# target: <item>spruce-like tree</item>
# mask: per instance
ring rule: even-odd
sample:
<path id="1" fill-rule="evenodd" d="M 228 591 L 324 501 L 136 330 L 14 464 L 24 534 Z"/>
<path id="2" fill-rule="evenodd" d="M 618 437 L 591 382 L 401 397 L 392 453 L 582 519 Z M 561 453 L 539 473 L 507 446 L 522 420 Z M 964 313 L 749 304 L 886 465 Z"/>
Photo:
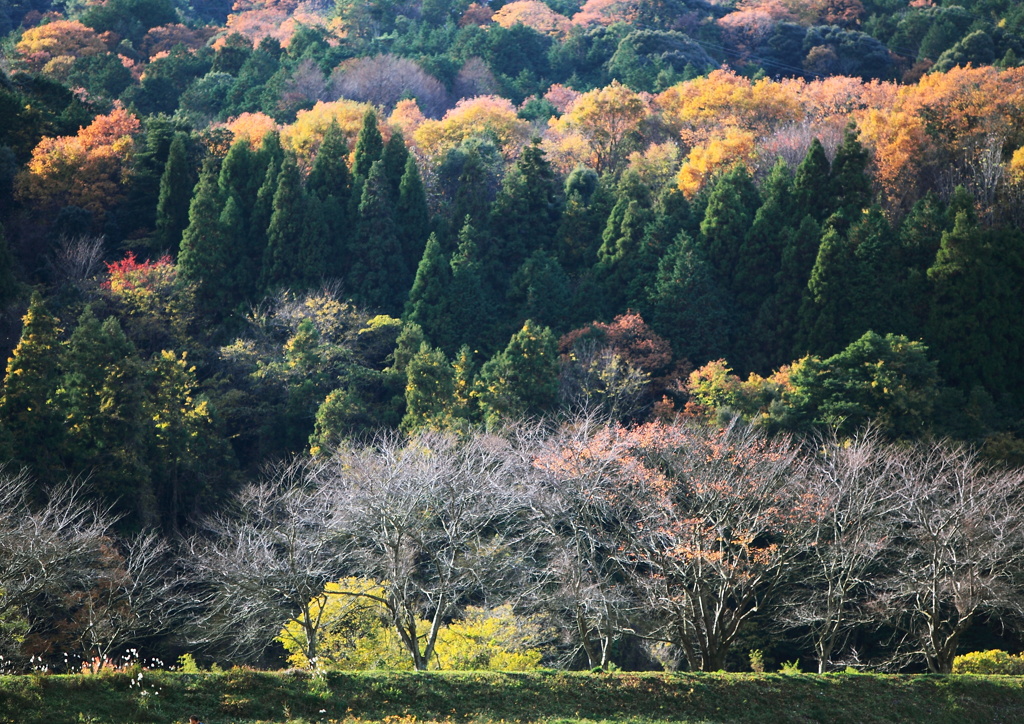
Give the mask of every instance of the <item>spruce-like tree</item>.
<path id="1" fill-rule="evenodd" d="M 794 224 L 799 224 L 804 216 L 809 215 L 820 224 L 835 210 L 835 203 L 832 194 L 831 165 L 820 141 L 814 137 L 806 154 L 794 173 L 792 193 Z"/>
<path id="2" fill-rule="evenodd" d="M 395 213 L 396 228 L 402 248 L 403 257 L 407 268 L 414 268 L 423 253 L 425 239 L 430 235 L 430 218 L 425 189 L 415 160 L 410 154 L 406 160 L 405 168 L 399 185 Z"/>
<path id="3" fill-rule="evenodd" d="M 436 234 L 431 234 L 426 244 L 405 308 L 404 319 L 419 325 L 427 339 L 435 345 L 443 348 L 452 346 L 451 337 L 454 331 L 450 312 L 452 307 L 451 290 L 451 270 L 450 263 L 441 250 L 441 246 Z"/>
<path id="4" fill-rule="evenodd" d="M 346 287 L 358 302 L 391 314 L 397 314 L 406 300 L 411 283 L 408 269 L 405 265 L 394 219 L 394 205 L 382 161 L 376 161 L 372 166 L 362 190 L 358 211 L 357 229 L 349 253 L 350 263 Z"/>
<path id="5" fill-rule="evenodd" d="M 685 231 L 681 231 L 660 263 L 655 281 L 649 288 L 644 317 L 650 320 L 651 327 L 659 334 L 668 339 L 677 358 L 685 358 L 695 365 L 699 365 L 728 353 L 733 323 L 726 302 L 726 297 L 716 281 L 702 250 Z"/>
<path id="6" fill-rule="evenodd" d="M 494 356 L 483 365 L 477 380 L 477 394 L 485 421 L 490 426 L 498 425 L 503 421 L 541 415 L 553 408 L 557 395 L 558 362 L 556 340 L 550 329 L 527 320 L 522 329 L 514 334 L 505 349 Z"/>
<path id="7" fill-rule="evenodd" d="M 161 178 L 156 213 L 155 245 L 157 249 L 164 250 L 173 255 L 177 255 L 183 234 L 189 222 L 189 210 L 194 184 L 193 174 L 188 159 L 186 142 L 188 137 L 183 133 L 176 133 L 171 143 L 166 164 Z"/>
<path id="8" fill-rule="evenodd" d="M 63 460 L 65 433 L 63 415 L 54 398 L 59 385 L 63 351 L 59 339 L 59 322 L 48 310 L 40 292 L 33 292 L 24 320 L 21 337 L 7 364 L 2 397 L 0 397 L 0 423 L 8 449 L 3 451 L 7 459 L 32 471 L 33 479 L 40 488 L 60 482 L 64 473 Z"/>
<path id="9" fill-rule="evenodd" d="M 293 286 L 304 286 L 311 270 L 305 268 L 302 250 L 308 231 L 307 204 L 299 170 L 294 156 L 287 156 L 282 166 L 273 200 L 273 209 L 267 232 L 267 240 L 260 280 L 261 287 L 266 291 Z"/>
<path id="10" fill-rule="evenodd" d="M 719 281 L 728 292 L 733 293 L 738 291 L 737 273 L 745 240 L 761 202 L 759 193 L 745 167 L 738 164 L 719 178 L 712 188 L 700 227 L 699 243 L 704 247 L 706 256 Z"/>
<path id="11" fill-rule="evenodd" d="M 202 314 L 215 321 L 221 321 L 238 302 L 236 290 L 222 284 L 237 260 L 235 250 L 231 248 L 231 236 L 222 226 L 221 219 L 224 203 L 217 181 L 218 171 L 215 160 L 210 158 L 206 161 L 190 205 L 189 224 L 184 233 L 178 258 L 178 271 L 182 280 L 195 285 L 197 306 Z"/>
<path id="12" fill-rule="evenodd" d="M 490 226 L 493 243 L 485 251 L 487 272 L 496 289 L 504 291 L 510 278 L 530 254 L 539 249 L 552 251 L 560 220 L 562 204 L 560 185 L 538 142 L 527 146 L 504 178 L 491 212 Z"/>
<path id="13" fill-rule="evenodd" d="M 384 148 L 384 142 L 378 126 L 377 113 L 370 107 L 364 115 L 362 126 L 357 137 L 354 156 L 353 173 L 358 179 L 363 180 L 368 178 L 373 164 L 381 158 Z"/>

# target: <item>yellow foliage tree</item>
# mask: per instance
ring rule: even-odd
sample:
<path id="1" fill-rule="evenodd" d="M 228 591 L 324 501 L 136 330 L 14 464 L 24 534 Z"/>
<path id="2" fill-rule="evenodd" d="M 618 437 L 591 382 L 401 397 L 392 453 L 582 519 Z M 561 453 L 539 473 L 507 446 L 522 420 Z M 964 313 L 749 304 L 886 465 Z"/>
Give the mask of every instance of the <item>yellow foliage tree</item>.
<path id="1" fill-rule="evenodd" d="M 327 130 L 333 121 L 337 122 L 345 136 L 348 147 L 353 149 L 366 112 L 371 106 L 367 104 L 345 99 L 332 102 L 319 102 L 311 109 L 298 112 L 295 122 L 282 130 L 282 141 L 285 146 L 295 152 L 303 165 L 311 163 Z"/>
<path id="2" fill-rule="evenodd" d="M 707 141 L 712 135 L 719 135 L 724 126 L 736 126 L 762 136 L 783 125 L 803 120 L 805 112 L 793 86 L 775 82 L 767 78 L 752 81 L 729 70 L 715 70 L 707 76 L 673 86 L 657 96 L 655 101 L 669 127 L 678 132 L 684 143 L 691 146 Z"/>
<path id="3" fill-rule="evenodd" d="M 641 136 L 641 126 L 650 113 L 647 105 L 640 95 L 614 80 L 609 86 L 585 93 L 574 101 L 564 115 L 550 122 L 552 129 L 563 136 L 577 135 L 584 139 L 590 148 L 590 157 L 586 164 L 599 172 L 616 168 L 624 162 L 627 154 L 635 147 Z"/>
<path id="4" fill-rule="evenodd" d="M 289 662 L 295 667 L 348 670 L 389 669 L 410 670 L 413 662 L 390 621 L 384 584 L 378 581 L 352 577 L 329 583 L 322 594 L 309 602 L 310 615 L 318 624 L 318 661 L 312 662 L 308 659 L 305 629 L 296 619 L 285 625 L 277 639 L 289 653 Z M 542 627 L 534 621 L 515 615 L 510 605 L 504 605 L 494 609 L 468 607 L 462 619 L 454 621 L 440 631 L 431 668 L 451 670 L 489 670 L 520 671 L 537 669 L 543 656 L 537 645 L 543 636 Z M 420 630 L 429 630 L 429 623 L 422 620 Z"/>
<path id="5" fill-rule="evenodd" d="M 501 148 L 506 157 L 514 157 L 529 139 L 530 125 L 518 117 L 516 109 L 509 100 L 495 96 L 479 96 L 460 101 L 439 120 L 427 119 L 414 131 L 413 140 L 425 154 L 436 158 L 449 150 L 458 146 L 463 140 L 476 136 L 491 136 Z"/>
<path id="6" fill-rule="evenodd" d="M 269 116 L 260 112 L 252 113 L 247 112 L 228 120 L 223 127 L 232 132 L 234 140 L 246 140 L 254 150 L 259 148 L 264 136 L 270 131 L 279 130 L 277 122 Z"/>
<path id="7" fill-rule="evenodd" d="M 738 163 L 742 163 L 752 170 L 755 158 L 755 137 L 752 132 L 738 128 L 732 127 L 725 129 L 724 134 L 693 147 L 685 162 L 680 169 L 677 178 L 679 188 L 688 198 L 692 198 L 716 173 L 727 169 Z"/>

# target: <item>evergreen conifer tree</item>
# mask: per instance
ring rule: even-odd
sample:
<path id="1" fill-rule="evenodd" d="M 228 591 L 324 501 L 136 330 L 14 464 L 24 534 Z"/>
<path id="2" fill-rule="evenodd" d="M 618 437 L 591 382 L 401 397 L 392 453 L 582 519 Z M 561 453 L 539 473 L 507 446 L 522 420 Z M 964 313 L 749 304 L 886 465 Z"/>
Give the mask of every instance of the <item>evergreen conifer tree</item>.
<path id="1" fill-rule="evenodd" d="M 24 317 L 21 337 L 8 362 L 0 406 L 0 419 L 9 449 L 4 451 L 6 457 L 31 470 L 35 481 L 42 486 L 56 484 L 63 476 L 62 455 L 65 437 L 62 414 L 54 398 L 59 385 L 59 377 L 62 364 L 62 350 L 59 340 L 58 320 L 50 314 L 40 293 L 34 292 Z"/>
<path id="2" fill-rule="evenodd" d="M 417 164 L 411 155 L 407 155 L 404 171 L 399 185 L 395 210 L 395 218 L 396 228 L 402 248 L 403 258 L 407 268 L 413 268 L 423 254 L 424 240 L 430 235 L 430 218 L 426 195 Z"/>
<path id="3" fill-rule="evenodd" d="M 156 227 L 155 242 L 158 249 L 167 251 L 173 255 L 177 254 L 183 233 L 188 225 L 189 217 L 189 209 L 194 184 L 187 156 L 186 135 L 178 132 L 171 143 L 166 164 L 160 180 L 159 193 L 156 214 Z"/>
<path id="4" fill-rule="evenodd" d="M 451 293 L 451 270 L 450 263 L 443 253 L 436 234 L 431 234 L 428 240 L 413 283 L 405 308 L 404 319 L 418 324 L 422 329 L 427 339 L 442 348 L 451 345 L 451 336 L 454 331 L 450 314 L 452 304 Z"/>
<path id="5" fill-rule="evenodd" d="M 393 215 L 394 207 L 382 161 L 377 161 L 372 166 L 362 190 L 358 211 L 359 216 L 357 230 L 350 248 L 350 264 L 348 278 L 348 288 L 357 301 L 388 313 L 397 313 L 407 297 L 410 284 L 408 270 L 405 265 Z"/>
<path id="6" fill-rule="evenodd" d="M 362 126 L 356 142 L 353 169 L 353 174 L 361 180 L 367 179 L 370 173 L 372 165 L 381 158 L 384 148 L 383 138 L 379 130 L 376 112 L 371 108 L 365 112 Z"/>
<path id="7" fill-rule="evenodd" d="M 494 356 L 483 365 L 477 380 L 477 393 L 485 422 L 489 425 L 496 425 L 503 421 L 544 414 L 553 406 L 557 393 L 558 363 L 556 341 L 550 329 L 527 320 L 522 329 L 514 334 L 505 349 Z"/>

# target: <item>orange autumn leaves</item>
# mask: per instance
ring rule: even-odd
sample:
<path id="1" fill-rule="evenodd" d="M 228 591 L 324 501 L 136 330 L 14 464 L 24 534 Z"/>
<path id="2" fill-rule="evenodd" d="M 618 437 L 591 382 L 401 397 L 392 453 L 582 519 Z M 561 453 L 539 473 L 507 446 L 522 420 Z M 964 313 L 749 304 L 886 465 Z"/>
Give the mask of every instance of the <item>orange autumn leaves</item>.
<path id="1" fill-rule="evenodd" d="M 140 129 L 139 119 L 122 108 L 115 108 L 110 114 L 97 116 L 89 126 L 81 128 L 76 135 L 42 139 L 34 150 L 25 170 L 18 176 L 17 185 L 19 195 L 48 208 L 58 208 L 64 206 L 78 206 L 101 218 L 107 210 L 124 198 L 127 192 L 127 181 L 135 148 L 135 138 Z"/>

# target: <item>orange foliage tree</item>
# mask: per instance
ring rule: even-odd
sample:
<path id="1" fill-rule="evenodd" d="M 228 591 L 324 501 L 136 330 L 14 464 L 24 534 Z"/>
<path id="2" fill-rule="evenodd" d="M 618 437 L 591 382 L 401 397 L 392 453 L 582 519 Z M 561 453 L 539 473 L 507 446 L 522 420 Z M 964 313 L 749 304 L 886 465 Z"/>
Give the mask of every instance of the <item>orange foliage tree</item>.
<path id="1" fill-rule="evenodd" d="M 492 21 L 508 29 L 517 24 L 522 24 L 544 34 L 560 37 L 566 34 L 570 26 L 569 19 L 553 10 L 538 0 L 516 0 L 503 6 L 493 14 Z"/>
<path id="2" fill-rule="evenodd" d="M 122 108 L 117 108 L 109 114 L 97 116 L 89 126 L 80 129 L 77 135 L 42 139 L 35 148 L 25 170 L 19 175 L 17 183 L 20 196 L 49 208 L 57 208 L 69 205 L 80 206 L 101 218 L 106 211 L 126 196 L 128 178 L 135 146 L 135 137 L 141 126 L 136 117 Z"/>
<path id="3" fill-rule="evenodd" d="M 254 150 L 259 148 L 264 136 L 271 131 L 279 130 L 279 126 L 275 120 L 266 114 L 258 113 L 244 113 L 227 121 L 222 126 L 233 133 L 233 140 L 246 140 Z"/>
<path id="4" fill-rule="evenodd" d="M 56 20 L 25 31 L 15 48 L 23 63 L 32 70 L 39 71 L 52 59 L 60 57 L 79 58 L 107 52 L 107 48 L 100 36 L 92 29 L 76 20 Z"/>

